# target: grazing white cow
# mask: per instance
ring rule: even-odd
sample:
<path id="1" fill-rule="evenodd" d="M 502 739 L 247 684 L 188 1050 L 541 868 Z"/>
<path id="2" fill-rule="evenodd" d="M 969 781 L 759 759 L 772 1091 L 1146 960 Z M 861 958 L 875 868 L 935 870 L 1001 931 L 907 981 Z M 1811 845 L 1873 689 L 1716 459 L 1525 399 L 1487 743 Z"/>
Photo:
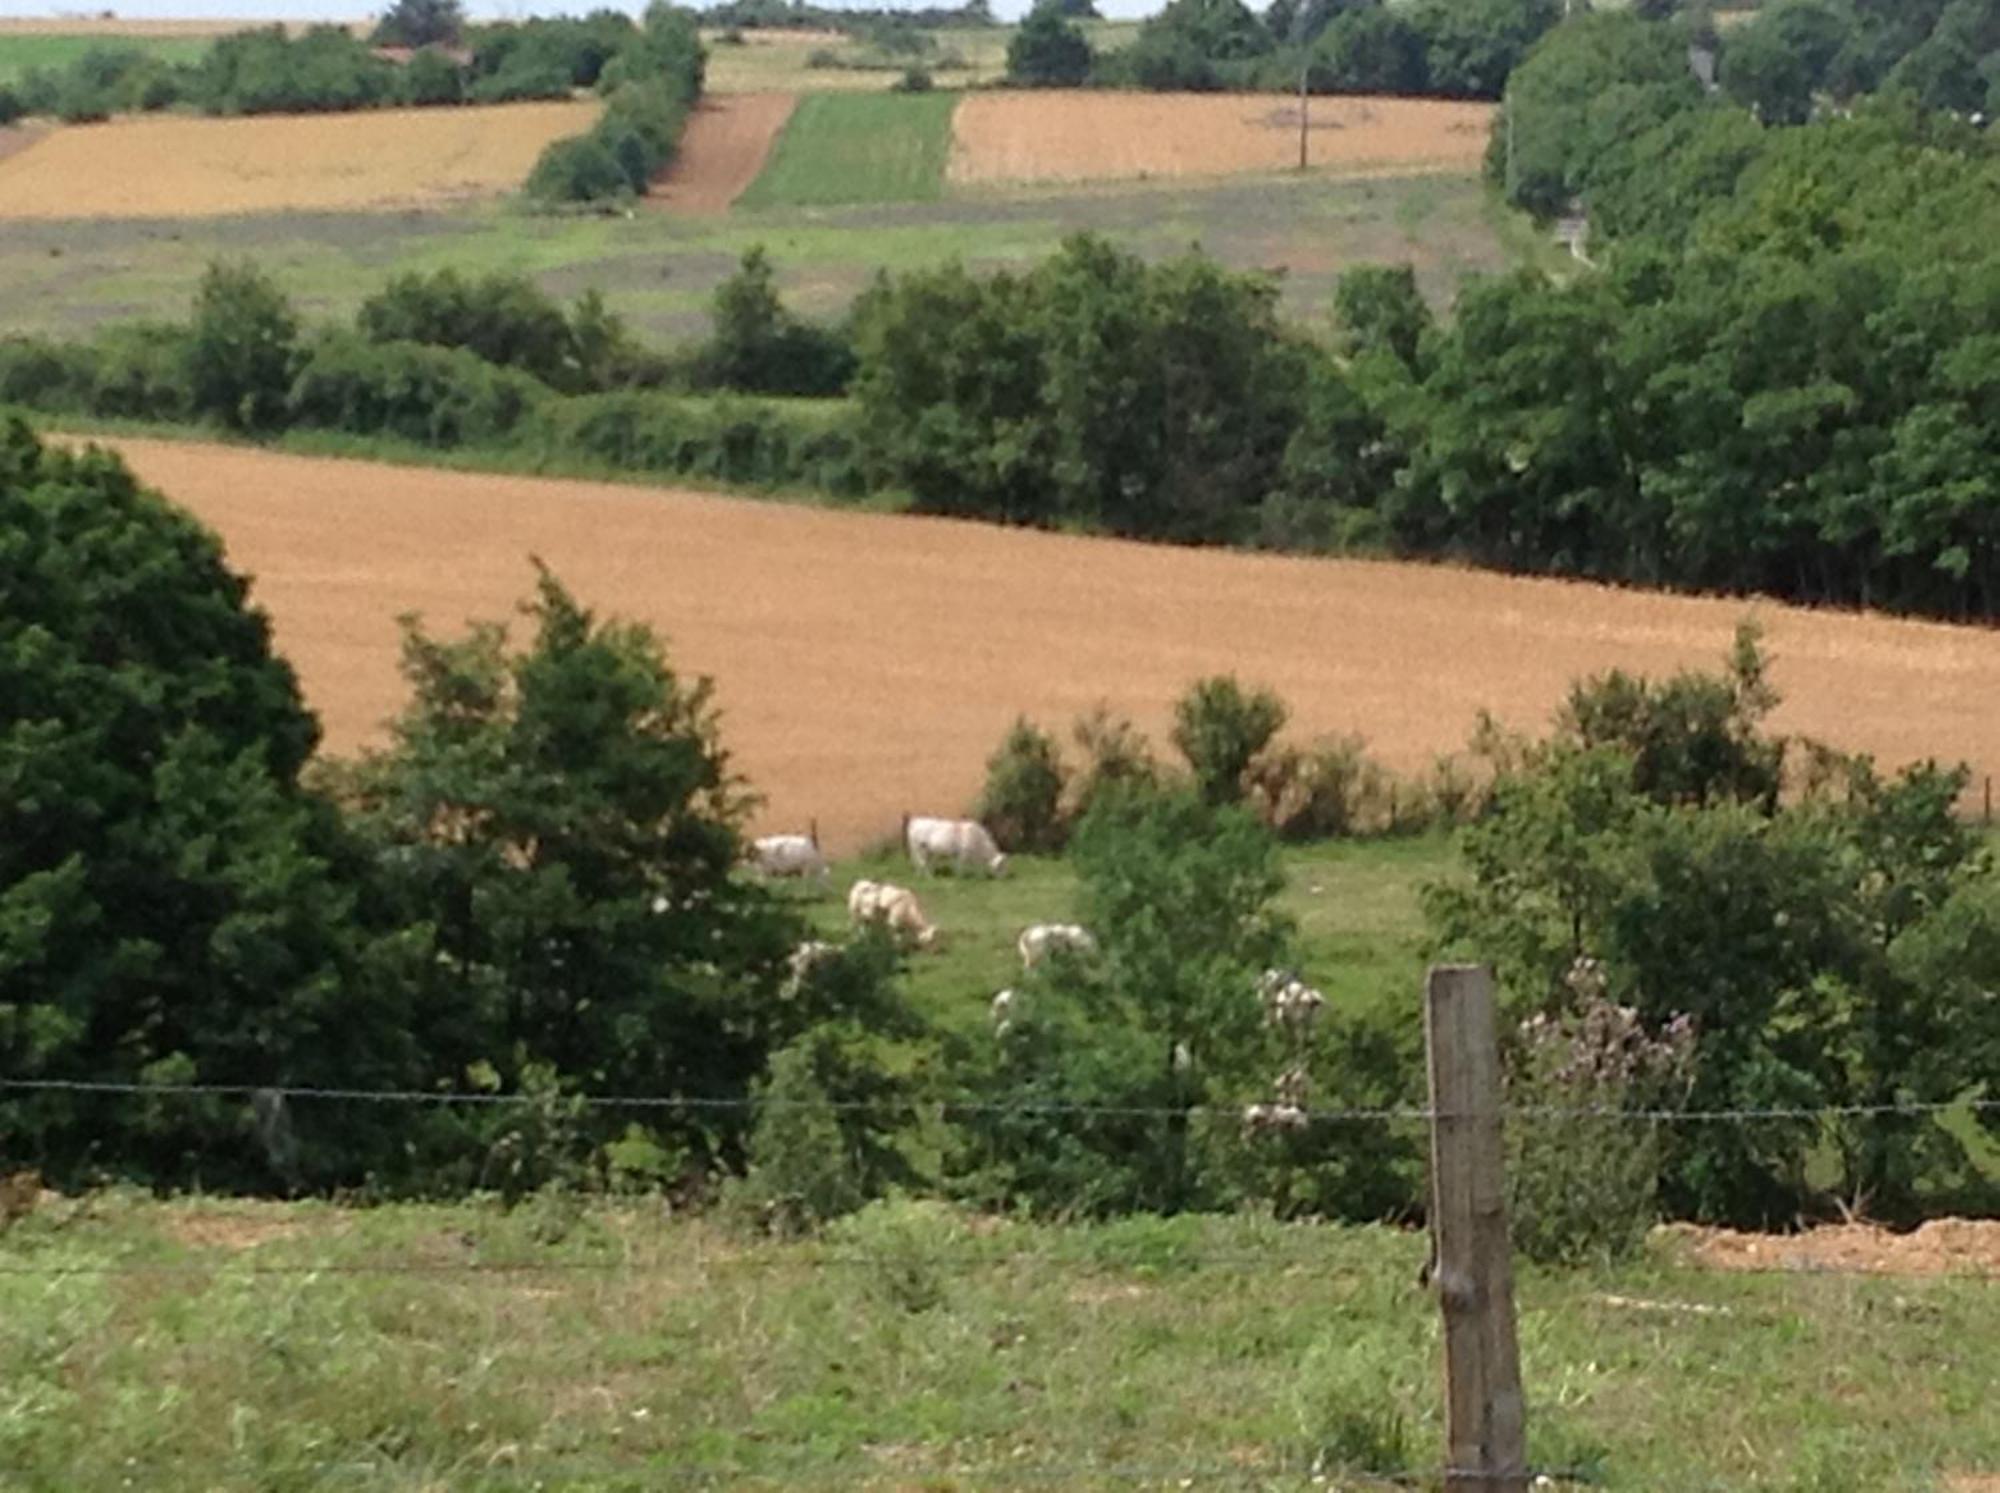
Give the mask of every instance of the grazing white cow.
<path id="1" fill-rule="evenodd" d="M 1301 1032 L 1310 1029 L 1326 1002 L 1323 992 L 1305 984 L 1295 973 L 1274 968 L 1265 970 L 1258 983 L 1258 993 L 1265 1007 L 1266 1019 L 1269 1024 Z"/>
<path id="2" fill-rule="evenodd" d="M 996 1036 L 1004 1038 L 1011 1030 L 1014 1010 L 1019 998 L 1016 991 L 1010 987 L 997 992 L 989 1004 Z"/>
<path id="3" fill-rule="evenodd" d="M 820 940 L 806 940 L 797 945 L 787 959 L 787 975 L 780 987 L 780 998 L 793 999 L 803 992 L 806 984 L 816 970 L 837 960 L 843 951 L 839 945 Z"/>
<path id="4" fill-rule="evenodd" d="M 848 907 L 851 919 L 859 926 L 878 922 L 899 939 L 907 939 L 921 948 L 929 948 L 936 942 L 938 931 L 925 915 L 914 894 L 907 889 L 892 884 L 861 880 L 851 887 L 848 897 Z"/>
<path id="5" fill-rule="evenodd" d="M 825 883 L 830 877 L 830 866 L 812 835 L 778 834 L 759 837 L 752 842 L 752 860 L 758 871 L 769 877 L 814 877 Z"/>
<path id="6" fill-rule="evenodd" d="M 1032 971 L 1058 948 L 1071 950 L 1079 954 L 1094 954 L 1098 947 L 1095 938 L 1083 926 L 1072 924 L 1036 924 L 1024 929 L 1016 944 L 1025 970 Z"/>
<path id="7" fill-rule="evenodd" d="M 997 877 L 1004 869 L 1007 860 L 986 828 L 975 820 L 906 817 L 904 829 L 905 846 L 910 859 L 918 870 L 928 872 L 937 864 L 945 864 L 958 871 L 980 870 Z"/>

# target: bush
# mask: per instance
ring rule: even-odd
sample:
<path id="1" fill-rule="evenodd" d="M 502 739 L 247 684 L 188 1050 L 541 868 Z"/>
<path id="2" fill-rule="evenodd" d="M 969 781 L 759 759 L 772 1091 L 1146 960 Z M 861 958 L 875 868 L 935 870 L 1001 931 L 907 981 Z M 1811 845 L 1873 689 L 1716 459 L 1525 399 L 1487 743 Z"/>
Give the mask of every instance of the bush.
<path id="1" fill-rule="evenodd" d="M 1161 773 L 1148 742 L 1128 718 L 1113 714 L 1107 704 L 1101 703 L 1072 724 L 1072 738 L 1084 755 L 1084 764 L 1071 780 L 1071 799 L 1067 816 L 1073 823 L 1086 817 L 1100 796 L 1115 788 L 1152 788 L 1161 781 Z"/>
<path id="2" fill-rule="evenodd" d="M 456 62 L 435 47 L 426 46 L 416 52 L 402 68 L 398 76 L 398 97 L 405 104 L 421 107 L 457 105 L 465 101 L 465 80 L 463 71 Z"/>
<path id="3" fill-rule="evenodd" d="M 288 300 L 269 278 L 252 265 L 217 262 L 210 265 L 197 292 L 187 346 L 187 376 L 190 410 L 199 417 L 215 419 L 232 428 L 254 431 L 271 428 L 282 420 L 297 351 L 298 319 Z"/>
<path id="4" fill-rule="evenodd" d="M 185 327 L 163 324 L 135 323 L 110 329 L 95 341 L 95 369 L 88 397 L 90 411 L 98 415 L 146 420 L 181 421 L 193 414 L 189 369 L 189 333 Z"/>
<path id="5" fill-rule="evenodd" d="M 53 412 L 88 411 L 97 376 L 98 358 L 95 349 L 85 344 L 63 343 L 37 337 L 11 336 L 0 338 L 0 404 Z"/>
<path id="6" fill-rule="evenodd" d="M 549 204 L 605 202 L 616 199 L 632 191 L 627 171 L 602 138 L 594 134 L 553 141 L 540 155 L 524 187 L 530 198 Z"/>
<path id="7" fill-rule="evenodd" d="M 835 496 L 858 496 L 868 489 L 845 411 L 837 406 L 721 398 L 695 398 L 648 392 L 628 392 L 558 400 L 544 405 L 523 432 L 522 445 L 550 459 L 584 459 L 622 470 L 694 477 L 751 487 L 804 487 Z"/>
<path id="8" fill-rule="evenodd" d="M 902 74 L 891 86 L 892 92 L 905 93 L 928 93 L 935 87 L 931 72 L 919 67 L 912 67 L 905 70 Z"/>
<path id="9" fill-rule="evenodd" d="M 14 87 L 0 82 L 0 126 L 12 124 L 26 113 L 26 105 L 20 93 Z"/>
<path id="10" fill-rule="evenodd" d="M 582 388 L 575 335 L 561 306 L 526 277 L 499 273 L 470 279 L 447 267 L 430 275 L 411 273 L 394 277 L 359 309 L 355 322 L 362 335 L 379 342 L 411 342 L 464 351 L 497 366 L 518 370 L 567 393 Z M 623 333 L 614 323 L 598 330 L 601 337 Z M 600 305 L 594 316 L 605 318 Z"/>
<path id="11" fill-rule="evenodd" d="M 1010 852 L 1051 852 L 1060 850 L 1067 836 L 1061 806 L 1067 777 L 1055 740 L 1023 717 L 1017 719 L 995 753 L 988 760 L 986 781 L 973 816 L 990 829 L 1001 846 Z"/>
<path id="12" fill-rule="evenodd" d="M 1274 693 L 1260 688 L 1246 692 L 1233 676 L 1218 676 L 1198 681 L 1176 704 L 1172 741 L 1192 769 L 1197 790 L 1208 803 L 1220 805 L 1241 802 L 1246 789 L 1246 775 L 1254 759 L 1265 750 L 1287 719 L 1288 710 Z"/>
<path id="13" fill-rule="evenodd" d="M 327 112 L 379 107 L 396 97 L 397 69 L 340 26 L 320 25 L 292 38 L 281 25 L 242 32 L 216 40 L 189 74 L 189 97 L 207 113 L 229 115 L 283 112 Z"/>
<path id="14" fill-rule="evenodd" d="M 712 299 L 713 334 L 694 359 L 694 380 L 699 386 L 765 394 L 809 397 L 838 395 L 845 390 L 853 375 L 856 355 L 845 336 L 799 320 L 784 307 L 777 294 L 774 269 L 761 245 L 753 245 L 744 253 L 736 273 L 716 289 Z"/>
<path id="15" fill-rule="evenodd" d="M 1579 960 L 1568 977 L 1579 1003 L 1557 1016 L 1537 1015 L 1524 1023 L 1511 1052 L 1506 1084 L 1507 1101 L 1516 1111 L 1505 1128 L 1510 1238 L 1528 1258 L 1557 1265 L 1615 1261 L 1636 1253 L 1659 1216 L 1660 1124 L 1632 1113 L 1682 1105 L 1692 1082 L 1695 1034 L 1686 1018 L 1674 1018 L 1656 1034 L 1647 1031 L 1635 1010 L 1606 1000 L 1601 973 L 1592 961 Z"/>
<path id="16" fill-rule="evenodd" d="M 321 338 L 310 351 L 289 390 L 285 409 L 290 422 L 363 435 L 386 435 L 440 448 L 500 441 L 510 435 L 550 393 L 544 385 L 523 374 L 492 366 L 470 351 L 405 342 L 376 342 L 338 331 Z"/>
<path id="17" fill-rule="evenodd" d="M 1367 757 L 1362 738 L 1353 735 L 1324 741 L 1309 749 L 1286 747 L 1262 751 L 1245 770 L 1246 798 L 1261 820 L 1283 840 L 1306 841 L 1351 836 L 1375 824 L 1382 809 L 1386 778 L 1379 766 Z"/>

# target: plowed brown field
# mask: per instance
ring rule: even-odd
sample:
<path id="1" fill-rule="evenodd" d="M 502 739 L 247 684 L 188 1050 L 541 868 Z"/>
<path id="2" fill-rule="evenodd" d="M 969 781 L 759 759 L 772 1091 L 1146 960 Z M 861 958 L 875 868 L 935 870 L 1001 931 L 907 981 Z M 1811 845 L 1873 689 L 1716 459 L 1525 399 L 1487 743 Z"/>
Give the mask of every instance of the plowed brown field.
<path id="1" fill-rule="evenodd" d="M 960 183 L 1057 182 L 1212 175 L 1291 169 L 1298 164 L 1298 101 L 1274 94 L 1181 94 L 1051 91 L 970 93 L 956 110 L 949 178 Z M 1308 163 L 1311 168 L 1358 176 L 1440 170 L 1477 171 L 1486 147 L 1493 107 L 1485 104 L 1373 97 L 1313 98 L 1308 111 Z"/>
<path id="2" fill-rule="evenodd" d="M 467 108 L 375 111 L 357 114 L 220 119 L 126 116 L 104 124 L 61 128 L 0 162 L 0 218 L 171 218 L 307 210 L 375 210 L 434 206 L 516 190 L 548 142 L 589 129 L 600 107 L 594 100 Z"/>
<path id="3" fill-rule="evenodd" d="M 707 96 L 689 122 L 668 172 L 655 182 L 644 201 L 652 207 L 684 214 L 723 212 L 758 175 L 774 141 L 791 115 L 796 99 L 792 94 L 767 92 Z"/>
<path id="4" fill-rule="evenodd" d="M 1053 535 L 945 520 L 851 513 L 665 490 L 410 469 L 179 443 L 116 441 L 142 476 L 221 531 L 235 565 L 247 571 L 338 753 L 371 741 L 401 701 L 395 615 L 418 609 L 438 631 L 507 614 L 532 584 L 527 556 L 540 555 L 593 607 L 650 622 L 668 638 L 678 667 L 716 675 L 726 736 L 780 826 L 816 816 L 829 843 L 846 850 L 894 829 L 902 812 L 956 812 L 976 794 L 986 756 L 1017 712 L 1059 726 L 1103 697 L 1162 740 L 1172 699 L 1195 677 L 1224 669 L 1277 688 L 1294 708 L 1297 735 L 1360 729 L 1389 764 L 1410 769 L 1462 744 L 1479 705 L 1524 728 L 1541 726 L 1573 676 L 1615 665 L 1655 672 L 1716 662 L 1749 605 L 1410 565 L 1258 556 Z M 1760 605 L 1786 701 L 1778 723 L 1897 761 L 1931 755 L 1989 760 L 2000 737 L 2000 632 Z"/>

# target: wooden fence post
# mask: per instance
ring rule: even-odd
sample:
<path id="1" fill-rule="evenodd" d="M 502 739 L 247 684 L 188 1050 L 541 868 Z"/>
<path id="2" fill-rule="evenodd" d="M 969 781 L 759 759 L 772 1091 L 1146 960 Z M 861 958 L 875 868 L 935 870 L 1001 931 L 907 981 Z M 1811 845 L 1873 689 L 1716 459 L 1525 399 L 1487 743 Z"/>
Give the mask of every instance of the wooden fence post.
<path id="1" fill-rule="evenodd" d="M 1447 1493 L 1524 1493 L 1527 1487 L 1525 1427 L 1505 1204 L 1500 1072 L 1492 972 L 1477 966 L 1433 966 L 1426 987 L 1426 1029 L 1432 1121 L 1432 1284 L 1438 1292 L 1443 1321 L 1446 1392 Z"/>

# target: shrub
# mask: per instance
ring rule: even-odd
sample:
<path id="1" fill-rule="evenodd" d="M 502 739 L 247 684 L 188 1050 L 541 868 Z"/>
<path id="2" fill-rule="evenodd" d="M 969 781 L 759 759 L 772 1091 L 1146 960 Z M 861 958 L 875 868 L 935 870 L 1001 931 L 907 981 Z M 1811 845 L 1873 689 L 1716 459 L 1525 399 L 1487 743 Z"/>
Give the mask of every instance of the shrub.
<path id="1" fill-rule="evenodd" d="M 396 96 L 397 71 L 394 65 L 380 58 L 343 27 L 320 24 L 293 38 L 280 26 L 245 31 L 216 40 L 189 74 L 189 95 L 197 105 L 212 115 L 341 111 L 381 106 Z"/>
<path id="2" fill-rule="evenodd" d="M 455 61 L 435 47 L 425 46 L 416 52 L 402 68 L 398 76 L 398 95 L 402 102 L 412 106 L 444 106 L 461 104 L 465 98 L 465 80 L 463 71 Z"/>
<path id="3" fill-rule="evenodd" d="M 290 422 L 364 435 L 387 435 L 435 447 L 496 442 L 510 435 L 548 394 L 546 387 L 526 375 L 495 367 L 468 351 L 406 342 L 372 342 L 344 332 L 323 336 L 310 350 L 288 392 L 286 408 Z"/>
<path id="4" fill-rule="evenodd" d="M 581 386 L 575 337 L 562 307 L 524 276 L 497 273 L 474 279 L 447 268 L 428 275 L 413 273 L 397 276 L 362 304 L 355 321 L 360 332 L 373 341 L 424 343 L 443 349 L 462 350 L 494 365 L 519 370 L 554 388 L 571 391 Z M 621 330 L 614 322 L 597 330 L 600 338 Z M 606 316 L 600 305 L 593 314 L 602 322 Z"/>
<path id="5" fill-rule="evenodd" d="M 829 1242 L 871 1263 L 862 1278 L 866 1289 L 883 1303 L 909 1313 L 928 1312 L 947 1300 L 951 1255 L 968 1247 L 973 1236 L 962 1218 L 945 1203 L 900 1199 L 873 1203 L 827 1230 Z"/>
<path id="6" fill-rule="evenodd" d="M 1267 747 L 1286 721 L 1288 710 L 1273 692 L 1261 689 L 1246 691 L 1233 676 L 1218 676 L 1198 681 L 1176 704 L 1172 740 L 1193 771 L 1196 788 L 1209 804 L 1227 804 L 1242 801 L 1246 786 L 1246 774 L 1253 760 Z"/>
<path id="7" fill-rule="evenodd" d="M 1017 719 L 987 764 L 987 777 L 973 816 L 991 830 L 1002 847 L 1009 851 L 1050 852 L 1060 849 L 1066 837 L 1062 801 L 1067 776 L 1054 738 L 1023 717 Z"/>
<path id="8" fill-rule="evenodd" d="M 94 344 L 95 365 L 87 402 L 92 413 L 112 417 L 170 421 L 186 420 L 193 411 L 188 371 L 189 335 L 185 327 L 164 324 L 136 323 L 113 328 L 99 337 Z"/>
<path id="9" fill-rule="evenodd" d="M 920 67 L 912 67 L 905 70 L 891 86 L 892 91 L 900 93 L 926 93 L 932 91 L 935 85 L 932 75 L 928 70 Z"/>
<path id="10" fill-rule="evenodd" d="M 711 300 L 713 333 L 694 360 L 694 380 L 701 386 L 775 395 L 828 396 L 843 393 L 852 377 L 856 357 L 847 339 L 835 332 L 803 322 L 783 306 L 776 289 L 774 268 L 760 244 L 745 250 L 736 273 L 717 288 Z"/>
<path id="11" fill-rule="evenodd" d="M 12 405 L 44 411 L 88 411 L 97 376 L 98 356 L 93 346 L 27 336 L 0 337 L 0 405 Z"/>
<path id="12" fill-rule="evenodd" d="M 1619 1260 L 1636 1252 L 1659 1215 L 1660 1125 L 1632 1113 L 1681 1105 L 1692 1083 L 1695 1033 L 1686 1017 L 1673 1018 L 1656 1035 L 1647 1030 L 1635 1010 L 1608 1001 L 1602 974 L 1593 960 L 1578 959 L 1568 978 L 1578 1003 L 1556 1016 L 1536 1015 L 1523 1024 L 1508 1065 L 1506 1095 L 1515 1112 L 1505 1126 L 1510 1237 L 1527 1257 L 1546 1263 L 1571 1264 Z"/>
<path id="13" fill-rule="evenodd" d="M 197 292 L 187 346 L 187 378 L 191 412 L 235 428 L 254 431 L 270 428 L 282 419 L 297 350 L 298 320 L 288 300 L 269 278 L 252 265 L 217 262 L 210 265 Z"/>
<path id="14" fill-rule="evenodd" d="M 867 489 L 854 438 L 841 407 L 738 399 L 698 398 L 637 391 L 557 400 L 544 405 L 522 435 L 523 444 L 550 459 L 580 457 L 619 469 L 696 477 L 751 487 L 805 487 L 836 496 L 857 496 Z"/>
<path id="15" fill-rule="evenodd" d="M 11 124 L 26 114 L 26 106 L 21 94 L 13 87 L 0 82 L 0 126 Z"/>
<path id="16" fill-rule="evenodd" d="M 1162 776 L 1146 739 L 1129 719 L 1115 714 L 1102 702 L 1073 724 L 1071 736 L 1086 760 L 1071 782 L 1071 800 L 1067 816 L 1072 822 L 1084 818 L 1102 794 L 1115 787 L 1155 787 Z"/>
<path id="17" fill-rule="evenodd" d="M 605 202 L 627 194 L 631 189 L 627 171 L 602 138 L 594 134 L 553 141 L 539 157 L 524 188 L 530 197 L 547 204 Z"/>
<path id="18" fill-rule="evenodd" d="M 1362 737 L 1351 735 L 1325 740 L 1308 749 L 1285 747 L 1263 751 L 1251 762 L 1244 775 L 1247 800 L 1263 822 L 1283 839 L 1300 842 L 1354 835 L 1375 822 L 1384 798 L 1385 774 L 1367 757 Z"/>

